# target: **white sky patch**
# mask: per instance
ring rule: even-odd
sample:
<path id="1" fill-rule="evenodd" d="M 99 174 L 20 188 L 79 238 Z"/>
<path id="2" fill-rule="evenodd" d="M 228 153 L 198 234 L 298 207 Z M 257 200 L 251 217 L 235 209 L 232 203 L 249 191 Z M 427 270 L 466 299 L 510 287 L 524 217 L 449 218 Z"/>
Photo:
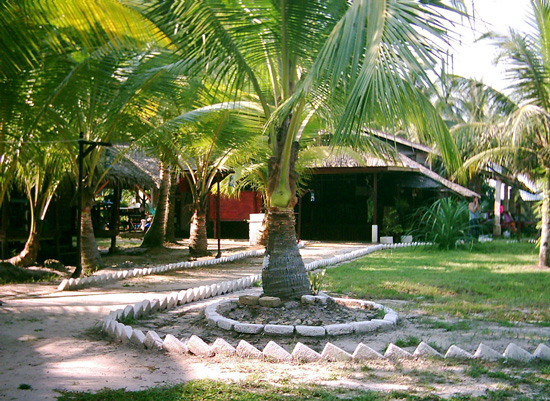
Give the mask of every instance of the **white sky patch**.
<path id="1" fill-rule="evenodd" d="M 498 53 L 497 49 L 490 40 L 476 41 L 480 36 L 489 31 L 506 35 L 511 27 L 520 32 L 525 32 L 529 30 L 528 21 L 532 15 L 530 0 L 465 0 L 470 13 L 474 8 L 476 18 L 470 23 L 476 31 L 467 26 L 454 28 L 461 34 L 461 41 L 453 46 L 451 53 L 454 57 L 450 72 L 462 76 L 479 80 L 502 91 L 508 86 L 504 79 L 504 63 L 500 61 L 498 66 L 494 64 Z M 464 21 L 464 25 L 468 25 L 468 21 Z"/>

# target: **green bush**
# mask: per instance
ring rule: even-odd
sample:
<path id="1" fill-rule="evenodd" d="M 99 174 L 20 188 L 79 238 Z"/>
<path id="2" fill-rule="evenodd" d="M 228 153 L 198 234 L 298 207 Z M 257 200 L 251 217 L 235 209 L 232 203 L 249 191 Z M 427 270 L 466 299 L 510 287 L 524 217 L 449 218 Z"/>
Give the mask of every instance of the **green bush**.
<path id="1" fill-rule="evenodd" d="M 462 201 L 458 201 L 452 198 L 443 198 L 437 200 L 423 212 L 420 222 L 420 226 L 416 233 L 427 241 L 434 243 L 441 249 L 451 249 L 468 240 L 469 223 L 468 206 L 467 202 Z"/>

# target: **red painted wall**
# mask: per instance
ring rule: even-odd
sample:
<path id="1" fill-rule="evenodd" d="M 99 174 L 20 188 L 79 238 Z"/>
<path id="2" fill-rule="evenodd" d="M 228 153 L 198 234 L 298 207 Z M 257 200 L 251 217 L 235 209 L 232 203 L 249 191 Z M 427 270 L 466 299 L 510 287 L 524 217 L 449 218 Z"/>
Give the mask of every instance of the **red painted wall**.
<path id="1" fill-rule="evenodd" d="M 220 213 L 221 221 L 239 221 L 248 220 L 251 213 L 261 213 L 261 197 L 260 193 L 251 191 L 244 191 L 240 193 L 239 198 L 229 198 L 222 195 L 220 201 Z M 217 212 L 216 195 L 211 193 L 209 201 L 209 220 L 215 220 Z"/>

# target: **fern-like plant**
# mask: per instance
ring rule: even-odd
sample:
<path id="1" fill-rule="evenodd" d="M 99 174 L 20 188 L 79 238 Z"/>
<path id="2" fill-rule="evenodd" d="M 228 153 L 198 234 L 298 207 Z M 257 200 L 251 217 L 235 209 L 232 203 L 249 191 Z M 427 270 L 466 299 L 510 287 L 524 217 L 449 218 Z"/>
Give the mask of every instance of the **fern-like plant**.
<path id="1" fill-rule="evenodd" d="M 468 218 L 468 206 L 466 202 L 462 201 L 458 201 L 452 198 L 444 198 L 436 200 L 430 207 L 428 207 L 424 212 L 421 218 L 419 232 L 426 240 L 435 244 L 441 249 L 449 249 L 454 248 L 468 240 L 469 221 Z"/>

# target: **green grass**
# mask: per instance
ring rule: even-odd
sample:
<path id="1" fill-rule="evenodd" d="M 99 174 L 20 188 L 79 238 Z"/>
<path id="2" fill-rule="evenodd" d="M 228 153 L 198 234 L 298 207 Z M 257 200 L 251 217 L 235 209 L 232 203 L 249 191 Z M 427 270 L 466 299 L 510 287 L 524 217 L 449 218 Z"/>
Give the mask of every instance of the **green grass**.
<path id="1" fill-rule="evenodd" d="M 392 401 L 396 400 L 413 401 L 474 401 L 537 400 L 546 398 L 523 398 L 519 392 L 511 390 L 488 391 L 485 395 L 478 397 L 463 395 L 458 395 L 447 398 L 442 398 L 434 395 L 422 396 L 396 391 L 389 393 L 378 393 L 370 391 L 364 391 L 347 388 L 326 388 L 316 385 L 294 385 L 290 386 L 268 385 L 255 382 L 225 383 L 207 380 L 197 380 L 185 384 L 168 387 L 159 387 L 143 391 L 105 390 L 95 394 L 70 392 L 63 393 L 57 400 L 62 401 L 181 401 L 185 400 L 202 401 L 210 400 L 231 401 L 254 401 L 258 400 L 275 401 L 289 400 L 300 401 L 311 400 L 334 401 L 340 400 L 369 401 Z"/>
<path id="2" fill-rule="evenodd" d="M 516 322 L 535 322 L 545 324 L 550 323 L 550 270 L 542 270 L 535 267 L 537 260 L 537 250 L 534 245 L 526 243 L 508 244 L 502 240 L 478 245 L 471 250 L 440 251 L 432 248 L 402 248 L 391 251 L 378 252 L 361 259 L 327 270 L 326 279 L 326 290 L 363 299 L 394 299 L 410 301 L 411 307 L 420 308 L 435 317 L 455 316 L 461 318 Z"/>

